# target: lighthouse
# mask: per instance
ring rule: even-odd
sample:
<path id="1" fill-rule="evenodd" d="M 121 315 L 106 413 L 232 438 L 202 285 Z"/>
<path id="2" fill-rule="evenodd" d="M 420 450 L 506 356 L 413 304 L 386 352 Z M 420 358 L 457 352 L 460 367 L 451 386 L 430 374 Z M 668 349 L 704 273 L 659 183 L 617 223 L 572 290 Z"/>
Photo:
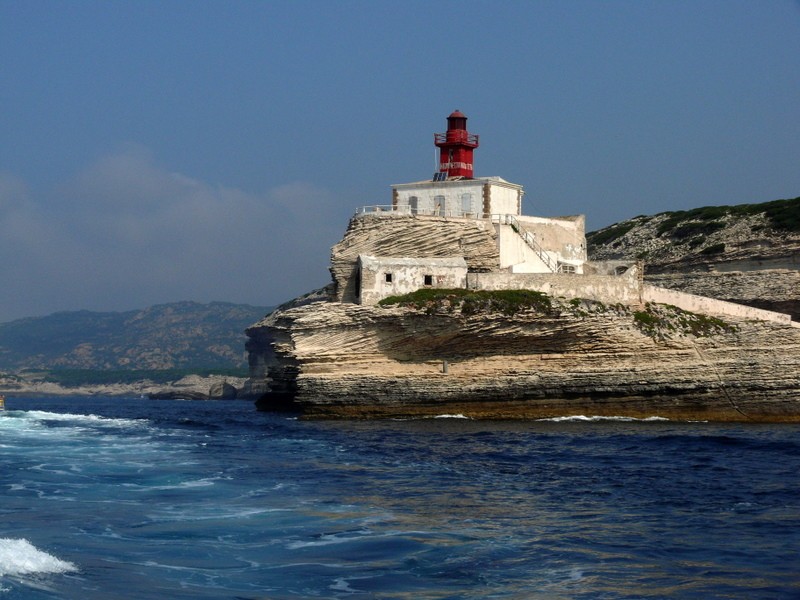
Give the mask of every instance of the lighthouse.
<path id="1" fill-rule="evenodd" d="M 434 133 L 434 144 L 440 149 L 439 170 L 439 179 L 460 177 L 473 179 L 473 150 L 479 146 L 478 135 L 468 133 L 466 123 L 467 117 L 457 109 L 447 117 L 447 131 L 443 133 Z"/>
<path id="2" fill-rule="evenodd" d="M 506 181 L 499 177 L 474 177 L 473 153 L 479 144 L 478 135 L 469 133 L 467 129 L 467 118 L 460 110 L 455 110 L 447 118 L 447 132 L 434 134 L 434 143 L 439 149 L 439 169 L 431 179 L 404 184 L 393 184 L 392 189 L 392 212 L 406 212 L 416 216 L 435 216 L 449 218 L 486 218 L 498 214 L 521 215 L 522 186 Z"/>

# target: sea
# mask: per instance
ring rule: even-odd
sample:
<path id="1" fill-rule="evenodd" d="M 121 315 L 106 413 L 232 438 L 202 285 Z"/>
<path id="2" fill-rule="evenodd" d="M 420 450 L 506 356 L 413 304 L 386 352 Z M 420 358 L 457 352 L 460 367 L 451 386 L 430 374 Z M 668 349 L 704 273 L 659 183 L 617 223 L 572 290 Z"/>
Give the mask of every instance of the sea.
<path id="1" fill-rule="evenodd" d="M 287 414 L 260 413 L 246 401 L 215 402 L 86 397 L 54 398 L 10 397 L 0 418 L 0 600 L 25 599 L 449 599 L 800 599 L 800 425 L 731 424 L 593 418 L 589 415 L 542 421 L 508 422 L 474 421 L 455 414 L 415 420 L 314 421 Z"/>

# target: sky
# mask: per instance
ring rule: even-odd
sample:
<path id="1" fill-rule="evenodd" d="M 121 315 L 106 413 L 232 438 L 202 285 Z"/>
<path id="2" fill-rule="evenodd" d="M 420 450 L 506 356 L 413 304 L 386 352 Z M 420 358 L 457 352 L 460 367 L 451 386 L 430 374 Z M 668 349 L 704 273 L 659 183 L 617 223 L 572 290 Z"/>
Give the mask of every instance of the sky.
<path id="1" fill-rule="evenodd" d="M 475 161 L 475 176 L 497 176 L 525 186 L 524 214 L 551 216 L 583 213 L 590 231 L 633 216 L 710 205 L 750 203 L 800 196 L 800 0 L 417 1 L 349 0 L 221 1 L 135 0 L 0 0 L 0 322 L 68 310 L 120 311 L 185 300 L 273 305 L 329 283 L 329 248 L 341 238 L 357 206 L 391 203 L 390 184 L 429 179 L 436 167 L 432 133 L 446 130 L 446 116 L 457 108 L 467 115 L 469 131 L 481 135 Z"/>

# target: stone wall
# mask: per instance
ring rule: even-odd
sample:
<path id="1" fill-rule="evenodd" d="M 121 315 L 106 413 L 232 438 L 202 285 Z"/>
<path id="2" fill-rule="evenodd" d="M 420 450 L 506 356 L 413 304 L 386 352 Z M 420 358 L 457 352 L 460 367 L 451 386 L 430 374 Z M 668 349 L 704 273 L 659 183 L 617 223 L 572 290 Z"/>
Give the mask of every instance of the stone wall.
<path id="1" fill-rule="evenodd" d="M 505 272 L 493 273 L 468 273 L 466 286 L 470 289 L 492 291 L 508 289 L 525 289 L 543 292 L 553 297 L 576 298 L 588 299 L 606 303 L 641 304 L 636 267 L 632 267 L 622 276 L 594 275 L 586 275 L 509 273 Z"/>
<path id="2" fill-rule="evenodd" d="M 422 288 L 465 288 L 467 268 L 466 263 L 462 257 L 417 259 L 388 257 L 375 257 L 359 255 L 360 271 L 360 291 L 358 300 L 361 305 L 372 305 L 389 296 L 406 294 Z"/>
<path id="3" fill-rule="evenodd" d="M 790 315 L 759 309 L 743 305 L 658 287 L 648 284 L 643 284 L 642 299 L 646 301 L 673 305 L 688 311 L 719 316 L 728 316 L 787 324 L 792 323 Z"/>

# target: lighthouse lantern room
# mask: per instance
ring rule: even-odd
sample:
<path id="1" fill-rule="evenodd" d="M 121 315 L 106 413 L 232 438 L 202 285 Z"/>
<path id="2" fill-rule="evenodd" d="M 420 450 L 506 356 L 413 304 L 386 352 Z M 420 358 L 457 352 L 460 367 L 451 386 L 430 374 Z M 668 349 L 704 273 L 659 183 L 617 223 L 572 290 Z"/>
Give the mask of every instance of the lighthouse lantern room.
<path id="1" fill-rule="evenodd" d="M 466 125 L 467 117 L 457 109 L 447 117 L 448 126 L 446 133 L 434 133 L 434 144 L 440 149 L 439 172 L 445 174 L 446 178 L 462 177 L 471 179 L 473 175 L 473 150 L 479 146 L 478 135 L 468 133 Z"/>

